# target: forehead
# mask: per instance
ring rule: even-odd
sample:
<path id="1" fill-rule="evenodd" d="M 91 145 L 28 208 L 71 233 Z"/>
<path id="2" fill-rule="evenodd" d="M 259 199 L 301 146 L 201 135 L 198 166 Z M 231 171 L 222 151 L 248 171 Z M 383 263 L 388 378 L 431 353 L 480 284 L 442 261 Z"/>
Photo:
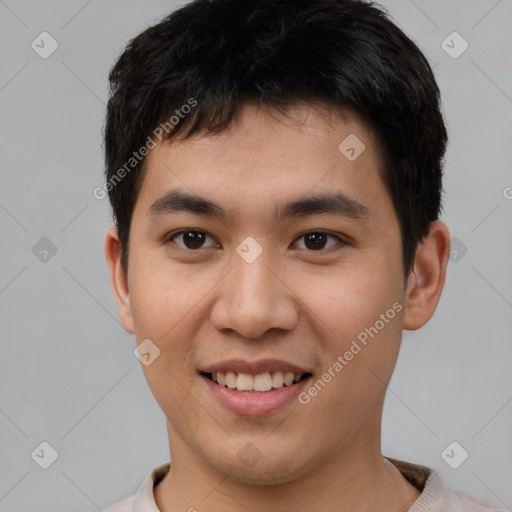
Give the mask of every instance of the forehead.
<path id="1" fill-rule="evenodd" d="M 187 139 L 161 143 L 151 150 L 146 160 L 145 173 L 136 206 L 144 216 L 151 217 L 153 204 L 177 188 L 192 195 L 207 197 L 236 215 L 242 211 L 248 215 L 261 215 L 261 208 L 268 212 L 271 204 L 276 215 L 284 210 L 275 207 L 284 202 L 311 193 L 322 195 L 337 191 L 372 210 L 371 202 L 390 200 L 383 182 L 377 138 L 363 120 L 351 111 L 336 112 L 332 109 L 301 104 L 297 104 L 284 115 L 273 109 L 245 105 L 236 120 L 223 133 L 212 135 L 195 135 Z"/>

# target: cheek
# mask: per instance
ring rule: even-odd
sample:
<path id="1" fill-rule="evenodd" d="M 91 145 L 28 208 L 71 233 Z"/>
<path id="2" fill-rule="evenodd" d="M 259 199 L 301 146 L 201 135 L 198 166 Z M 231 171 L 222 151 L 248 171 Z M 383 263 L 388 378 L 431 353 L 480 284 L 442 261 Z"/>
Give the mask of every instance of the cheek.
<path id="1" fill-rule="evenodd" d="M 192 389 L 194 375 L 190 370 L 193 366 L 191 361 L 194 351 L 193 340 L 197 338 L 196 333 L 197 326 L 196 321 L 200 298 L 205 292 L 198 286 L 190 286 L 172 272 L 158 272 L 154 265 L 147 270 L 136 275 L 136 284 L 131 296 L 131 304 L 137 343 L 149 338 L 156 346 L 159 354 L 150 365 L 141 366 L 150 389 L 162 410 L 177 415 L 185 415 L 190 405 L 190 395 L 183 390 Z"/>
<path id="2" fill-rule="evenodd" d="M 185 273 L 176 266 L 170 264 L 161 258 L 134 258 L 132 280 L 133 286 L 130 292 L 131 308 L 134 319 L 135 331 L 139 335 L 168 343 L 173 337 L 173 333 L 186 327 L 188 316 L 195 308 L 213 283 L 209 284 L 208 279 L 201 272 L 189 270 Z"/>
<path id="3" fill-rule="evenodd" d="M 350 412 L 356 413 L 363 403 L 369 404 L 383 396 L 385 388 L 394 368 L 399 349 L 402 329 L 403 297 L 400 269 L 395 269 L 383 257 L 374 259 L 373 265 L 362 264 L 352 266 L 321 280 L 314 280 L 309 283 L 309 306 L 319 319 L 317 338 L 323 345 L 322 375 L 330 382 L 323 388 L 321 383 L 316 386 L 326 398 L 315 401 L 318 407 L 331 402 L 338 405 L 343 414 Z"/>
<path id="4" fill-rule="evenodd" d="M 402 302 L 403 296 L 401 274 L 392 268 L 375 259 L 371 264 L 356 264 L 346 268 L 331 271 L 329 275 L 318 276 L 306 282 L 301 294 L 310 308 L 323 321 L 324 329 L 330 333 L 329 338 L 339 339 L 342 347 L 343 343 L 355 338 L 361 331 L 374 325 L 377 320 L 391 308 L 395 302 Z M 393 309 L 388 316 L 395 318 L 397 311 Z M 389 326 L 387 321 L 385 331 L 390 331 Z"/>
<path id="5" fill-rule="evenodd" d="M 374 319 L 370 323 L 360 317 L 344 321 L 345 332 L 336 338 L 331 345 L 325 348 L 323 361 L 324 365 L 302 397 L 301 403 L 307 409 L 309 417 L 322 418 L 329 417 L 329 421 L 322 424 L 321 428 L 327 430 L 326 437 L 337 438 L 343 429 L 343 439 L 355 433 L 366 419 L 378 409 L 383 402 L 387 385 L 393 372 L 398 354 L 400 338 L 400 319 L 393 308 L 388 308 L 388 322 L 383 325 Z"/>

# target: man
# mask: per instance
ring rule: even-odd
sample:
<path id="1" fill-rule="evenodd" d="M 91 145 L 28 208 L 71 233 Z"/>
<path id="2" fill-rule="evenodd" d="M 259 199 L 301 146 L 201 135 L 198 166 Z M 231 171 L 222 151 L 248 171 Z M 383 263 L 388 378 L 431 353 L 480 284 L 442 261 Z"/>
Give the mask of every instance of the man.
<path id="1" fill-rule="evenodd" d="M 447 488 L 432 469 L 382 456 L 380 433 L 385 390 L 396 364 L 403 329 L 417 330 L 433 316 L 443 288 L 449 252 L 449 229 L 439 220 L 442 186 L 442 162 L 448 138 L 440 109 L 439 90 L 426 59 L 412 41 L 376 6 L 357 0 L 195 0 L 131 40 L 110 73 L 111 90 L 105 134 L 106 184 L 116 224 L 106 232 L 105 252 L 123 327 L 135 335 L 147 382 L 166 416 L 172 463 L 155 467 L 136 494 L 112 506 L 108 511 L 338 511 L 473 511 L 496 510 Z"/>

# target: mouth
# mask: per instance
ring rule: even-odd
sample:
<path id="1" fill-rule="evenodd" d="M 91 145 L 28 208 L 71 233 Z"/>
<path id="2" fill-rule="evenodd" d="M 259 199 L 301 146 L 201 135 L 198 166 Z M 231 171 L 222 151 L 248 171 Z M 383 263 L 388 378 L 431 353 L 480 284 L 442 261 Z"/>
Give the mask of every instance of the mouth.
<path id="1" fill-rule="evenodd" d="M 221 387 L 230 389 L 230 390 L 246 394 L 259 394 L 266 393 L 286 387 L 290 387 L 300 383 L 310 378 L 313 374 L 309 372 L 293 372 L 271 371 L 255 374 L 231 371 L 225 372 L 201 372 L 201 375 Z"/>
<path id="2" fill-rule="evenodd" d="M 222 407 L 237 415 L 248 416 L 261 416 L 273 414 L 292 406 L 301 392 L 313 378 L 313 374 L 304 368 L 283 360 L 269 358 L 256 361 L 250 361 L 243 359 L 231 359 L 215 363 L 201 369 L 198 373 L 205 386 L 205 392 Z"/>

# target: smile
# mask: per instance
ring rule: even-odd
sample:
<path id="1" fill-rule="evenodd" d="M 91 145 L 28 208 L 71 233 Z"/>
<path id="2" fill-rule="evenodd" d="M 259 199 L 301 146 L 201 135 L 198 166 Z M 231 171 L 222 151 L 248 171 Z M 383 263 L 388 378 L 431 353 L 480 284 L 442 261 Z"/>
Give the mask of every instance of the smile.
<path id="1" fill-rule="evenodd" d="M 239 373 L 227 371 L 228 372 L 201 373 L 200 377 L 206 387 L 206 392 L 218 405 L 239 416 L 264 416 L 281 411 L 287 406 L 297 405 L 297 397 L 308 385 L 312 377 L 312 373 L 300 373 L 275 371 L 256 374 Z"/>
<path id="2" fill-rule="evenodd" d="M 254 375 L 241 372 L 228 371 L 224 372 L 202 373 L 208 378 L 220 386 L 241 392 L 248 393 L 263 393 L 286 386 L 290 386 L 312 375 L 307 372 L 303 373 L 285 372 L 280 371 L 259 373 Z"/>

